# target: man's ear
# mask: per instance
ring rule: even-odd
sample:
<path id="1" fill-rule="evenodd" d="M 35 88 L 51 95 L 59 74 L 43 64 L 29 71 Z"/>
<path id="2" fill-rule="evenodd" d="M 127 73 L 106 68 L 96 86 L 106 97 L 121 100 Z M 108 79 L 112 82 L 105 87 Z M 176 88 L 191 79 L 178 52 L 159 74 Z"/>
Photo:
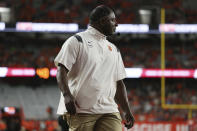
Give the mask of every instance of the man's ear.
<path id="1" fill-rule="evenodd" d="M 104 24 L 105 26 L 105 17 L 104 17 L 99 20 L 99 24 L 103 26 Z"/>

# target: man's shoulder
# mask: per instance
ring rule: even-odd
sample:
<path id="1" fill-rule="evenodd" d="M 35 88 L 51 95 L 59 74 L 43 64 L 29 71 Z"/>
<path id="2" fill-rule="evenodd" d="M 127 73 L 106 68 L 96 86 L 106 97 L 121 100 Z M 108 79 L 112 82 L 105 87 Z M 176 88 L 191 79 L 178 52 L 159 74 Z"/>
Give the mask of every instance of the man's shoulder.
<path id="1" fill-rule="evenodd" d="M 84 39 L 85 39 L 87 35 L 86 34 L 88 33 L 84 32 L 80 32 L 73 35 L 73 37 L 80 43 L 84 43 Z"/>
<path id="2" fill-rule="evenodd" d="M 81 32 L 80 32 L 73 35 L 69 37 L 66 41 L 67 42 L 71 42 L 69 41 L 74 42 L 72 41 L 76 42 L 77 41 L 83 43 L 83 39 L 85 34 L 85 31 Z"/>
<path id="3" fill-rule="evenodd" d="M 90 41 L 94 40 L 94 36 L 93 38 L 91 34 L 89 31 L 85 30 L 85 31 L 77 33 L 73 35 L 78 41 L 82 43 L 87 43 L 85 42 Z"/>
<path id="4" fill-rule="evenodd" d="M 88 35 L 89 34 L 87 30 L 81 32 L 79 32 L 74 35 L 78 35 L 82 37 Z"/>

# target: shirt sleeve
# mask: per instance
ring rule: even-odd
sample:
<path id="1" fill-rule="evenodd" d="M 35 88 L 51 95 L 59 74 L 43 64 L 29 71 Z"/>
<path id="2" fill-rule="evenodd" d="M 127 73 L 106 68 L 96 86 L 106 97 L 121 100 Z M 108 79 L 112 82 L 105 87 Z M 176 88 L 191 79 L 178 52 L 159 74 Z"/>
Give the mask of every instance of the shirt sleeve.
<path id="1" fill-rule="evenodd" d="M 64 102 L 64 98 L 62 93 L 61 91 L 59 103 L 58 107 L 57 112 L 58 115 L 62 115 L 66 113 L 67 112 Z"/>
<path id="2" fill-rule="evenodd" d="M 73 36 L 71 37 L 66 41 L 64 43 L 60 51 L 56 57 L 54 61 L 54 62 L 57 67 L 59 63 L 64 65 L 68 70 L 72 70 L 71 69 L 73 65 L 76 61 L 79 50 L 79 44 L 80 44 L 77 39 Z"/>
<path id="3" fill-rule="evenodd" d="M 120 52 L 118 52 L 118 56 L 117 69 L 117 81 L 121 80 L 125 78 L 126 78 L 126 73 L 125 69 L 122 58 Z"/>

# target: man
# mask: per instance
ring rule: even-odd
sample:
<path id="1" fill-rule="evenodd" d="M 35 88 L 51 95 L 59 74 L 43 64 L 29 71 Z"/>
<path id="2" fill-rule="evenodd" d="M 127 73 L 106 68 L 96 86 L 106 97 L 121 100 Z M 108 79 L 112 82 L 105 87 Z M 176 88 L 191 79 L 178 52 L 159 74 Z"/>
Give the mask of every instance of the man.
<path id="1" fill-rule="evenodd" d="M 125 113 L 126 123 L 127 128 L 131 128 L 134 123 L 134 118 L 131 112 L 128 101 L 127 96 L 126 89 L 123 80 L 126 76 L 126 74 L 120 53 L 118 49 L 111 43 L 107 39 L 106 41 L 106 36 L 112 35 L 115 31 L 117 24 L 114 12 L 107 6 L 102 5 L 97 7 L 91 12 L 90 17 L 90 25 L 86 31 L 78 33 L 67 40 L 63 45 L 59 53 L 55 59 L 55 64 L 58 68 L 57 73 L 57 81 L 62 93 L 58 110 L 58 113 L 61 114 L 65 113 L 67 108 L 66 118 L 69 125 L 71 131 L 122 131 L 121 123 L 121 119 L 117 104 L 119 104 Z"/>

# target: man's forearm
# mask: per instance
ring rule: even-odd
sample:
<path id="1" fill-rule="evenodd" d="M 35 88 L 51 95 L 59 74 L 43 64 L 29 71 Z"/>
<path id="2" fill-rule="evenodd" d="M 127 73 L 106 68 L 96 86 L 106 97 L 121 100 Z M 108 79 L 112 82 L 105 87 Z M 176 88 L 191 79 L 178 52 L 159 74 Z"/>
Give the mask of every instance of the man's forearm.
<path id="1" fill-rule="evenodd" d="M 119 103 L 120 105 L 123 110 L 123 111 L 129 113 L 127 112 L 132 112 L 130 110 L 130 106 L 129 105 L 127 93 L 126 88 L 122 80 L 121 80 L 117 82 L 117 91 L 116 92 L 115 99 L 118 105 Z"/>
<path id="2" fill-rule="evenodd" d="M 64 66 L 60 64 L 57 69 L 57 75 L 56 75 L 58 86 L 62 92 L 64 96 L 67 95 L 71 95 L 68 85 L 67 76 L 68 70 Z"/>
<path id="3" fill-rule="evenodd" d="M 130 108 L 129 104 L 128 99 L 126 88 L 123 81 L 121 80 L 117 82 L 117 89 L 115 97 L 116 102 L 119 104 L 120 104 L 120 105 L 123 110 L 125 114 L 126 112 L 125 117 L 126 122 L 125 125 L 128 128 L 126 129 L 131 129 L 129 128 L 133 127 L 135 121 L 134 116 L 133 116 L 131 111 Z"/>
<path id="4" fill-rule="evenodd" d="M 74 98 L 71 93 L 68 86 L 68 80 L 67 76 L 68 70 L 65 66 L 60 64 L 58 67 L 57 76 L 56 75 L 57 79 L 58 85 L 63 94 L 64 98 L 64 102 L 67 110 L 68 112 L 68 113 L 72 114 L 76 114 L 76 112 L 75 103 L 77 106 L 77 104 L 74 99 Z"/>

